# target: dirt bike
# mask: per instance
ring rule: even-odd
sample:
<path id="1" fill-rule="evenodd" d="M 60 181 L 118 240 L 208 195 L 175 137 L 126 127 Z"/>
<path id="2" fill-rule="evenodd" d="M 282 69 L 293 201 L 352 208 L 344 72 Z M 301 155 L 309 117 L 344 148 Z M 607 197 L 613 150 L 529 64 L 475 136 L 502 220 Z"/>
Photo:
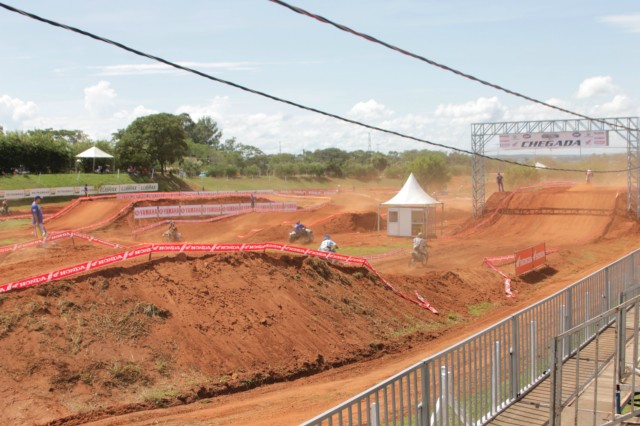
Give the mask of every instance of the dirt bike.
<path id="1" fill-rule="evenodd" d="M 9 207 L 7 206 L 3 206 L 1 211 L 0 211 L 2 215 L 7 215 L 8 217 L 9 213 Z"/>
<path id="2" fill-rule="evenodd" d="M 412 250 L 411 255 L 409 262 L 409 266 L 414 266 L 418 264 L 422 264 L 420 265 L 425 266 L 427 265 L 428 258 L 428 254 L 425 250 L 425 252 L 419 252 L 416 250 Z"/>
<path id="3" fill-rule="evenodd" d="M 176 230 L 166 230 L 162 235 L 162 237 L 163 241 L 168 242 L 178 242 L 182 240 L 182 234 Z"/>
<path id="4" fill-rule="evenodd" d="M 301 234 L 299 234 L 294 231 L 290 232 L 289 235 L 289 242 L 291 243 L 296 241 L 300 239 L 302 243 L 312 243 L 314 240 L 314 235 L 312 230 L 308 228 L 305 228 Z"/>

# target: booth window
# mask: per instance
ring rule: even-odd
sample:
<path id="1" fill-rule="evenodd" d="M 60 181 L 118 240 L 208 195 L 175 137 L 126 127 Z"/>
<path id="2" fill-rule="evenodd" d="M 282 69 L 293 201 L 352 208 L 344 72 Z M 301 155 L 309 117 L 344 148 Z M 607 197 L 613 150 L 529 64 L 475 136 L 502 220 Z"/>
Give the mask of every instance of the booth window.
<path id="1" fill-rule="evenodd" d="M 389 223 L 390 222 L 398 222 L 398 212 L 396 211 L 389 211 L 388 216 Z"/>

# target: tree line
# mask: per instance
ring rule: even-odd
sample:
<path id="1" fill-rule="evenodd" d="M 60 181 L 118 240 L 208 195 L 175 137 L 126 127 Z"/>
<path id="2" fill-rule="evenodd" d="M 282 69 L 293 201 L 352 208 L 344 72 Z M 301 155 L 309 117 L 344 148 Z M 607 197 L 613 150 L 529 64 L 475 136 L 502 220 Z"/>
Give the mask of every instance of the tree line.
<path id="1" fill-rule="evenodd" d="M 222 131 L 211 117 L 206 116 L 194 121 L 188 114 L 177 115 L 162 113 L 137 118 L 127 127 L 115 132 L 110 140 L 92 140 L 81 130 L 38 129 L 21 132 L 0 130 L 0 173 L 7 174 L 18 172 L 27 173 L 61 173 L 79 171 L 90 172 L 94 161 L 90 159 L 77 162 L 75 156 L 94 145 L 115 157 L 116 169 L 148 173 L 153 169 L 157 173 L 180 173 L 184 176 L 239 177 L 273 176 L 286 179 L 296 177 L 322 178 L 327 177 L 373 180 L 383 177 L 402 178 L 413 171 L 420 179 L 438 187 L 444 186 L 453 173 L 470 173 L 470 158 L 465 155 L 423 150 L 383 153 L 359 150 L 349 152 L 336 148 L 306 150 L 299 154 L 283 153 L 267 155 L 257 147 L 241 143 L 234 138 L 224 139 Z M 95 164 L 111 165 L 113 160 L 97 159 Z"/>
<path id="2" fill-rule="evenodd" d="M 406 178 L 411 171 L 427 189 L 436 190 L 445 187 L 452 175 L 471 175 L 471 156 L 455 152 L 447 153 L 426 150 L 392 151 L 386 154 L 378 152 L 359 150 L 349 152 L 336 148 L 309 150 L 296 154 L 289 153 L 267 154 L 257 147 L 241 143 L 234 138 L 224 139 L 222 130 L 211 117 L 205 116 L 195 121 L 187 114 L 158 113 L 137 118 L 127 127 L 115 132 L 110 140 L 91 140 L 83 131 L 46 129 L 21 132 L 0 130 L 0 172 L 4 174 L 19 172 L 42 173 L 61 173 L 77 171 L 91 171 L 93 160 L 77 163 L 75 156 L 94 145 L 115 157 L 116 167 L 122 171 L 169 173 L 179 173 L 183 176 L 240 177 L 272 176 L 286 179 L 297 177 L 324 178 L 353 178 L 363 180 L 372 180 L 382 178 Z M 485 172 L 490 173 L 502 170 L 507 182 L 518 180 L 535 181 L 540 178 L 540 171 L 501 163 L 496 161 L 485 161 Z M 112 165 L 112 160 L 96 159 L 96 164 Z M 523 162 L 532 162 L 525 158 Z"/>

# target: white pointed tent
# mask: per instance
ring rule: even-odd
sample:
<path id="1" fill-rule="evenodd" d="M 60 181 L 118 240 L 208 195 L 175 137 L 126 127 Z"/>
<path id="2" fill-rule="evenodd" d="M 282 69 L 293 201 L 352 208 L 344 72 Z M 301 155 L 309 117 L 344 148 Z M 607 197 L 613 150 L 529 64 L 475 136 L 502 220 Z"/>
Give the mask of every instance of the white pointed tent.
<path id="1" fill-rule="evenodd" d="M 113 156 L 105 152 L 94 146 L 84 151 L 76 156 L 76 158 L 93 158 L 93 163 L 92 170 L 95 170 L 95 158 L 114 158 Z M 115 169 L 115 158 L 114 160 L 114 171 Z"/>
<path id="2" fill-rule="evenodd" d="M 443 215 L 444 203 L 436 200 L 427 194 L 422 188 L 412 173 L 410 175 L 400 191 L 391 199 L 378 206 L 384 206 L 388 208 L 387 221 L 387 234 L 394 236 L 413 236 L 422 231 L 425 236 L 435 233 L 435 219 L 429 228 L 429 208 L 435 209 L 437 205 L 442 205 L 442 217 Z M 435 210 L 431 217 L 435 218 Z"/>

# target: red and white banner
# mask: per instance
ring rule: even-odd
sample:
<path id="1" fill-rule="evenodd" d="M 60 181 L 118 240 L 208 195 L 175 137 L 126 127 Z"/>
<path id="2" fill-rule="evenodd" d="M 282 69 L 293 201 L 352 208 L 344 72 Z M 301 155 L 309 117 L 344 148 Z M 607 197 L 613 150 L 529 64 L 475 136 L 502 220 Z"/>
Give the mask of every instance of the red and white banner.
<path id="1" fill-rule="evenodd" d="M 192 216 L 202 216 L 202 205 L 181 205 L 180 208 L 180 215 L 181 217 Z"/>
<path id="2" fill-rule="evenodd" d="M 519 251 L 515 253 L 515 274 L 518 276 L 526 273 L 546 263 L 545 242 L 533 246 Z"/>
<path id="3" fill-rule="evenodd" d="M 267 242 L 268 243 L 240 244 L 192 244 L 188 243 L 174 244 L 153 244 L 144 246 L 83 263 L 16 281 L 0 286 L 0 294 L 14 289 L 21 289 L 82 273 L 96 268 L 105 266 L 148 254 L 157 253 L 208 252 L 233 252 L 273 250 L 314 256 L 361 266 L 366 268 L 378 276 L 385 285 L 395 293 L 417 305 L 434 313 L 439 313 L 425 299 L 416 292 L 417 300 L 397 290 L 370 265 L 365 258 L 348 256 L 320 251 L 299 247 Z"/>
<path id="4" fill-rule="evenodd" d="M 158 206 L 149 206 L 147 207 L 135 207 L 134 210 L 134 219 L 158 218 Z"/>
<path id="5" fill-rule="evenodd" d="M 211 215 L 218 215 L 222 214 L 222 205 L 218 204 L 216 205 L 203 205 L 201 206 L 203 214 L 204 215 L 206 216 Z"/>
<path id="6" fill-rule="evenodd" d="M 158 217 L 179 217 L 180 215 L 180 206 L 176 205 L 177 206 L 159 206 L 157 207 L 158 213 Z"/>
<path id="7" fill-rule="evenodd" d="M 595 148 L 608 146 L 608 131 L 586 131 L 556 132 L 533 133 L 509 134 L 503 134 L 499 136 L 500 149 L 538 149 L 542 148 L 547 149 L 570 148 Z"/>
<path id="8" fill-rule="evenodd" d="M 272 211 L 297 211 L 297 202 L 291 202 L 283 203 L 270 202 L 266 203 L 256 203 L 254 210 L 249 203 L 218 204 L 212 205 L 192 205 L 160 206 L 134 207 L 134 219 L 145 219 L 159 217 L 179 217 L 200 216 L 223 215 L 235 214 L 244 212 L 257 211 L 263 212 Z"/>
<path id="9" fill-rule="evenodd" d="M 225 214 L 239 213 L 239 212 L 243 211 L 242 206 L 242 204 L 223 204 L 221 205 L 222 209 L 222 213 Z"/>

